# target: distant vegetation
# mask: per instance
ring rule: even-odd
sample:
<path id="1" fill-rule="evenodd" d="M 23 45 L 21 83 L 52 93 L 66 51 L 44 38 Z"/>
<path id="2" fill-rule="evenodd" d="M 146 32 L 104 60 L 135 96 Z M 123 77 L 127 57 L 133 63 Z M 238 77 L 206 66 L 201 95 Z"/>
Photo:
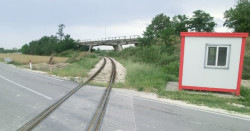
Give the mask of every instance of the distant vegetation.
<path id="1" fill-rule="evenodd" d="M 20 51 L 16 48 L 10 49 L 9 49 L 0 48 L 0 53 L 15 53 Z"/>
<path id="2" fill-rule="evenodd" d="M 48 36 L 44 36 L 38 40 L 34 40 L 22 46 L 21 51 L 23 54 L 40 55 L 50 55 L 53 53 L 60 53 L 67 50 L 72 49 L 77 50 L 75 49 L 88 50 L 88 47 L 84 46 L 85 47 L 78 47 L 77 44 L 77 40 L 72 39 L 69 34 L 65 35 L 63 32 L 63 28 L 66 27 L 62 24 L 60 24 L 59 27 L 58 31 L 54 37 L 54 35 Z"/>

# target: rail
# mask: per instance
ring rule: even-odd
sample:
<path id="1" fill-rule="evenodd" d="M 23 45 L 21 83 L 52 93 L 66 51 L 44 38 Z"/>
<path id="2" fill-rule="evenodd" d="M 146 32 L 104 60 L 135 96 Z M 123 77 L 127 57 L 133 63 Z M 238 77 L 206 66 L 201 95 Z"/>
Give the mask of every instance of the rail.
<path id="1" fill-rule="evenodd" d="M 81 83 L 77 86 L 64 96 L 56 102 L 43 111 L 35 117 L 29 121 L 17 130 L 18 131 L 29 131 L 33 129 L 35 127 L 50 114 L 55 110 L 65 101 L 77 91 L 83 86 L 85 85 L 92 80 L 99 74 L 106 64 L 106 60 L 103 56 L 104 61 L 102 65 L 95 74 L 92 75 L 86 82 L 82 83 Z"/>
<path id="2" fill-rule="evenodd" d="M 116 74 L 116 67 L 114 61 L 110 58 L 109 58 L 112 64 L 112 71 L 110 79 L 109 84 L 104 93 L 96 111 L 92 118 L 91 122 L 90 122 L 88 127 L 87 130 L 88 131 L 96 131 L 100 130 L 104 116 L 106 111 L 106 107 L 107 107 L 110 95 L 110 94 L 112 87 L 113 84 L 115 80 Z"/>

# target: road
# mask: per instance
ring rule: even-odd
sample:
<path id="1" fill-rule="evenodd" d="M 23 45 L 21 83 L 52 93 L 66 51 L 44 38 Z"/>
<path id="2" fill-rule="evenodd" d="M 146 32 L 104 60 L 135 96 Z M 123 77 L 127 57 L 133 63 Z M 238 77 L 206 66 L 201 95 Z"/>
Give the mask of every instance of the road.
<path id="1" fill-rule="evenodd" d="M 35 73 L 29 71 L 23 70 L 8 66 L 0 62 L 0 119 L 0 130 L 15 130 L 22 125 L 39 113 L 54 102 L 61 97 L 71 89 L 77 85 L 77 83 L 63 80 Z"/>
<path id="2" fill-rule="evenodd" d="M 103 124 L 103 130 L 127 130 L 150 131 L 169 131 L 167 130 L 176 131 L 227 131 L 231 130 L 240 131 L 250 131 L 250 118 L 244 118 L 226 114 L 204 110 L 199 109 L 191 108 L 184 106 L 166 102 L 162 102 L 157 100 L 146 98 L 140 94 L 135 96 L 132 92 L 125 89 L 113 89 L 111 97 L 109 104 Z"/>
<path id="3" fill-rule="evenodd" d="M 129 131 L 137 131 L 167 130 L 188 131 L 207 131 L 211 130 L 216 131 L 230 131 L 228 130 L 246 131 L 250 131 L 250 119 L 230 115 L 221 113 L 191 108 L 171 103 L 163 102 L 152 99 L 146 98 L 140 95 L 136 95 L 129 90 L 123 89 L 113 89 L 103 122 L 101 130 L 106 131 L 120 130 Z M 18 69 L 0 63 L 0 116 L 0 130 L 15 130 L 58 99 L 71 89 L 77 85 L 77 83 L 69 81 L 32 73 L 31 72 Z M 56 130 L 74 130 L 78 131 L 85 130 L 89 123 L 104 90 L 103 87 L 90 86 L 88 85 L 82 88 L 64 103 L 46 119 L 39 124 L 34 130 L 38 131 L 43 130 L 53 131 Z"/>

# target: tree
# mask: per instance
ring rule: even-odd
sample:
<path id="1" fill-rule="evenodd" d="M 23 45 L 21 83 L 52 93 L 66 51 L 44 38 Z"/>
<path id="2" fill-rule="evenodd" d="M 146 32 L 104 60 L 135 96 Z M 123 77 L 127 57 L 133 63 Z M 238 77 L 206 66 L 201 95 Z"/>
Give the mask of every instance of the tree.
<path id="1" fill-rule="evenodd" d="M 215 28 L 216 24 L 213 19 L 213 17 L 209 16 L 211 15 L 201 10 L 197 10 L 193 12 L 193 16 L 190 20 L 189 27 L 191 30 L 191 31 L 202 32 L 213 32 L 214 30 L 214 26 Z"/>
<path id="2" fill-rule="evenodd" d="M 157 43 L 157 39 L 160 39 L 162 32 L 162 31 L 168 27 L 172 26 L 171 25 L 170 17 L 167 16 L 162 13 L 163 14 L 159 14 L 154 17 L 151 23 L 146 29 L 146 30 L 143 34 L 143 38 L 140 39 L 141 43 L 144 45 L 158 44 Z"/>
<path id="3" fill-rule="evenodd" d="M 24 54 L 30 54 L 29 47 L 29 45 L 27 44 L 23 45 L 21 48 L 21 52 Z"/>
<path id="4" fill-rule="evenodd" d="M 176 34 L 175 36 L 175 31 L 172 27 L 168 27 L 162 31 L 161 34 L 161 40 L 164 45 L 162 49 L 163 53 L 165 51 L 169 54 L 173 54 L 175 50 L 175 48 L 174 44 L 176 44 L 177 36 Z"/>
<path id="5" fill-rule="evenodd" d="M 161 50 L 158 50 L 162 53 L 163 51 L 164 53 L 167 52 L 168 54 L 172 54 L 174 51 L 174 46 L 176 39 L 176 37 L 175 32 L 172 26 L 172 22 L 170 21 L 170 17 L 167 16 L 163 14 L 159 14 L 154 17 L 151 23 L 146 29 L 146 30 L 143 34 L 143 38 L 140 38 L 141 45 L 157 45 L 162 47 Z"/>
<path id="6" fill-rule="evenodd" d="M 166 27 L 171 26 L 171 24 L 170 17 L 167 16 L 162 13 L 163 14 L 159 14 L 155 16 L 157 17 L 154 17 L 151 23 L 147 28 L 145 34 L 149 33 L 149 34 L 153 35 L 154 38 L 159 38 L 161 33 L 165 28 L 166 30 Z"/>
<path id="7" fill-rule="evenodd" d="M 188 30 L 188 26 L 189 20 L 187 16 L 185 15 L 176 15 L 178 16 L 174 16 L 172 21 L 173 25 L 174 31 L 176 35 L 180 35 L 180 32 L 187 32 Z"/>
<path id="8" fill-rule="evenodd" d="M 250 0 L 238 0 L 237 3 L 234 8 L 230 8 L 230 9 L 225 11 L 224 16 L 224 17 L 226 20 L 223 25 L 229 28 L 235 29 L 234 30 L 234 32 L 249 32 L 250 34 Z"/>
<path id="9" fill-rule="evenodd" d="M 58 25 L 59 28 L 57 33 L 55 33 L 59 35 L 59 39 L 62 40 L 64 36 L 63 29 L 64 27 L 65 29 L 65 25 L 63 24 Z"/>
<path id="10" fill-rule="evenodd" d="M 3 53 L 4 52 L 4 48 L 0 48 L 0 53 Z"/>

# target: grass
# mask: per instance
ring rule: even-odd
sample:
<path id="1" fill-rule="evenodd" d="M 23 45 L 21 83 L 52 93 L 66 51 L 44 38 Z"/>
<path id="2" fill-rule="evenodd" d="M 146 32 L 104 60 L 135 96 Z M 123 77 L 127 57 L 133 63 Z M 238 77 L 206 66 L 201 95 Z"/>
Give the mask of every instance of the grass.
<path id="1" fill-rule="evenodd" d="M 164 72 L 160 67 L 153 65 L 142 63 L 136 63 L 132 61 L 120 60 L 122 59 L 118 60 L 126 67 L 127 71 L 126 81 L 123 86 L 134 88 L 140 91 L 156 92 L 159 90 L 163 90 L 165 87 L 166 81 L 171 80 L 173 80 L 173 77 L 170 76 L 165 73 Z"/>
<path id="2" fill-rule="evenodd" d="M 94 67 L 100 59 L 99 57 L 93 54 L 88 54 L 90 55 L 86 55 L 78 60 L 75 60 L 75 58 L 69 59 L 72 62 L 71 65 L 68 66 L 61 69 L 57 69 L 53 70 L 53 74 L 64 77 L 64 76 L 68 77 L 66 76 L 77 77 L 86 77 L 89 75 L 87 74 L 90 69 L 94 68 Z"/>
<path id="3" fill-rule="evenodd" d="M 30 55 L 16 54 L 12 53 L 0 54 L 0 60 L 3 61 L 3 58 L 11 58 L 13 61 L 9 63 L 15 65 L 20 66 L 25 68 L 29 68 L 28 64 L 30 60 L 32 61 L 34 70 L 38 70 L 48 72 L 53 74 L 56 75 L 64 77 L 70 77 L 73 81 L 74 77 L 87 77 L 88 74 L 87 74 L 89 70 L 93 68 L 100 58 L 96 55 L 88 52 L 76 51 L 72 50 L 68 50 L 68 51 L 63 52 L 53 57 L 53 63 L 59 63 L 57 64 L 54 64 L 52 72 L 50 72 L 50 68 L 48 64 L 44 64 L 44 63 L 48 63 L 50 56 L 42 56 Z M 58 65 L 58 64 L 64 64 L 65 62 L 66 66 L 60 67 L 56 67 L 61 65 Z M 72 64 L 67 64 L 67 63 L 71 63 Z"/>
<path id="4" fill-rule="evenodd" d="M 0 59 L 9 58 L 11 58 L 12 59 L 14 63 L 19 64 L 28 64 L 30 60 L 31 60 L 33 64 L 40 63 L 48 63 L 48 62 L 50 58 L 50 56 L 45 56 L 29 55 L 20 54 L 10 53 L 0 53 Z M 54 63 L 62 63 L 67 61 L 69 59 L 65 57 L 54 57 L 53 60 Z"/>
<path id="5" fill-rule="evenodd" d="M 56 56 L 62 57 L 66 57 L 71 58 L 75 56 L 76 56 L 80 55 L 78 54 L 82 52 L 81 51 L 70 49 L 72 50 L 67 50 L 63 52 L 56 54 Z"/>
<path id="6" fill-rule="evenodd" d="M 217 96 L 210 92 L 205 94 L 201 93 L 203 94 L 196 93 L 198 94 L 191 93 L 190 91 L 164 91 L 160 93 L 158 93 L 161 97 L 184 101 L 188 103 L 194 104 L 207 106 L 213 108 L 219 108 L 227 110 L 246 114 L 250 115 L 250 100 L 249 98 L 250 94 L 250 90 L 249 88 L 241 87 L 241 97 L 231 98 L 225 98 Z M 234 106 L 233 104 L 243 105 L 245 107 L 242 107 Z"/>

